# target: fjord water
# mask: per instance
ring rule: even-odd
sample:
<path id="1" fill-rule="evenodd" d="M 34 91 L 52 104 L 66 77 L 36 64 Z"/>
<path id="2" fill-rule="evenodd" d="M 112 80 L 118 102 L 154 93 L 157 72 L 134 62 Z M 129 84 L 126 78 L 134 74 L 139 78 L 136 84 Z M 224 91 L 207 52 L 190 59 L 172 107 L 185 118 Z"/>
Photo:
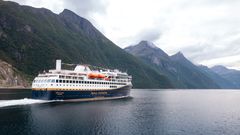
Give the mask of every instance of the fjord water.
<path id="1" fill-rule="evenodd" d="M 153 134 L 160 135 L 202 135 L 209 134 L 213 135 L 228 134 L 234 135 L 240 134 L 240 91 L 236 90 L 165 90 L 135 89 L 131 91 L 131 98 L 124 99 L 92 102 L 67 102 L 57 101 L 53 102 L 39 101 L 32 100 L 30 95 L 30 90 L 20 91 L 22 90 L 0 90 L 0 135 L 11 134 L 25 135 L 40 134 L 62 135 L 71 134 L 94 134 L 113 135 L 117 134 L 126 135 L 144 134 L 148 135 Z"/>

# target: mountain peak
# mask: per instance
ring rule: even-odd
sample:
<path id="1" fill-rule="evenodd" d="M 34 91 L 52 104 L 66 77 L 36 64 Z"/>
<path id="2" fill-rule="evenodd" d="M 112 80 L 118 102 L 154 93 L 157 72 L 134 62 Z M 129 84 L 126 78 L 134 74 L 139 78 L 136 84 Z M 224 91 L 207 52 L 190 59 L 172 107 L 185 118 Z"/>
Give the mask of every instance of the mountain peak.
<path id="1" fill-rule="evenodd" d="M 179 52 L 178 52 L 170 57 L 173 57 L 171 58 L 178 59 L 186 59 L 186 58 L 180 50 Z"/>
<path id="2" fill-rule="evenodd" d="M 75 13 L 72 11 L 68 9 L 64 9 L 59 15 L 64 16 L 74 16 L 81 17 L 79 16 Z"/>
<path id="3" fill-rule="evenodd" d="M 149 41 L 143 40 L 141 41 L 140 41 L 138 45 L 144 45 L 148 46 L 152 48 L 159 48 L 151 42 Z"/>
<path id="4" fill-rule="evenodd" d="M 167 63 L 170 59 L 168 55 L 162 50 L 156 46 L 151 42 L 143 40 L 143 41 L 140 42 L 136 45 L 130 46 L 124 49 L 124 50 L 133 55 L 139 57 L 144 58 L 146 61 L 146 59 L 157 65 L 163 65 L 164 62 L 162 61 L 167 61 Z"/>
<path id="5" fill-rule="evenodd" d="M 65 9 L 58 15 L 64 20 L 66 25 L 74 31 L 76 31 L 80 33 L 84 32 L 84 35 L 88 36 L 90 38 L 94 39 L 103 38 L 103 34 L 94 27 L 91 22 L 84 18 L 78 15 L 72 11 L 67 9 Z"/>
<path id="6" fill-rule="evenodd" d="M 231 70 L 226 67 L 221 65 L 216 65 L 211 68 L 214 72 L 219 73 L 225 73 L 230 71 Z"/>
<path id="7" fill-rule="evenodd" d="M 182 52 L 179 52 L 171 56 L 171 58 L 174 62 L 175 61 L 182 63 L 185 63 L 185 65 L 191 65 L 192 67 L 196 67 L 193 63 L 184 56 Z"/>
<path id="8" fill-rule="evenodd" d="M 224 69 L 228 69 L 224 66 L 220 65 L 216 65 L 211 68 L 213 68 Z"/>
<path id="9" fill-rule="evenodd" d="M 175 54 L 175 55 L 183 57 L 185 57 L 181 51 L 180 51 Z"/>

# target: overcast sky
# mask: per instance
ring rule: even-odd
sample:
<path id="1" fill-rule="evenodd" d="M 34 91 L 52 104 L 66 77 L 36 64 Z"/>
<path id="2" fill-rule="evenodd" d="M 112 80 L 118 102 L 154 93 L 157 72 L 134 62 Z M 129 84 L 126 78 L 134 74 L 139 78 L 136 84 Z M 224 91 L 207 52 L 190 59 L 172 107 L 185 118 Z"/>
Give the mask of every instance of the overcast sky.
<path id="1" fill-rule="evenodd" d="M 18 3 L 35 7 L 44 7 L 49 9 L 56 13 L 60 13 L 65 8 L 72 10 L 79 15 L 88 19 L 106 36 L 115 43 L 122 48 L 138 43 L 141 40 L 147 40 L 151 41 L 170 55 L 180 51 L 184 53 L 184 55 L 195 63 L 210 66 L 221 64 L 231 68 L 240 69 L 240 0 L 12 0 Z"/>

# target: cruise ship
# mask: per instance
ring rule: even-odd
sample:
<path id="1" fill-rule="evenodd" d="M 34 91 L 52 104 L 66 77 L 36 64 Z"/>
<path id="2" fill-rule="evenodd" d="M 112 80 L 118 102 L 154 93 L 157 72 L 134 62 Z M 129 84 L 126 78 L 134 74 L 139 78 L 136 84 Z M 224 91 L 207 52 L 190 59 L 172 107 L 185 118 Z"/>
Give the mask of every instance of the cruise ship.
<path id="1" fill-rule="evenodd" d="M 92 66 L 84 65 L 76 65 L 75 69 L 73 70 L 61 69 L 62 65 L 61 60 L 56 60 L 56 69 L 50 70 L 47 72 L 40 73 L 37 77 L 35 77 L 32 83 L 32 99 L 55 100 L 74 100 L 87 101 L 98 100 L 113 99 L 129 97 L 130 95 L 130 90 L 132 87 L 132 76 L 129 76 L 126 72 L 122 72 L 116 69 L 113 70 L 100 68 L 95 69 L 89 68 Z"/>

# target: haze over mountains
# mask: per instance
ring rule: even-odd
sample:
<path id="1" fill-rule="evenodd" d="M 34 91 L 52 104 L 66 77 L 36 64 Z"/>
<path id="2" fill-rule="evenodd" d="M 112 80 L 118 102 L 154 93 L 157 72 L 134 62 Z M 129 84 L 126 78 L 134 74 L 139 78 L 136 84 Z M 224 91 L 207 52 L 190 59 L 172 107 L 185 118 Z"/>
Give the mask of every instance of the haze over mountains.
<path id="1" fill-rule="evenodd" d="M 45 8 L 35 8 L 28 6 L 22 6 L 14 2 L 0 1 L 0 60 L 7 62 L 7 64 L 14 68 L 12 78 L 19 76 L 18 78 L 24 78 L 30 80 L 42 70 L 54 68 L 56 59 L 62 59 L 64 63 L 82 63 L 115 69 L 116 68 L 126 72 L 133 76 L 133 84 L 135 88 L 240 88 L 239 75 L 239 71 L 226 69 L 224 71 L 217 68 L 210 69 L 203 66 L 196 66 L 190 61 L 180 52 L 170 57 L 162 50 L 149 41 L 142 41 L 137 45 L 128 47 L 124 50 L 120 48 L 108 39 L 87 20 L 79 16 L 71 11 L 66 9 L 61 14 L 56 14 Z M 8 82 L 6 77 L 0 74 L 0 82 Z M 22 79 L 21 82 L 27 82 Z"/>
<path id="2" fill-rule="evenodd" d="M 133 86 L 139 88 L 173 88 L 172 84 L 170 83 L 168 79 L 153 68 L 148 66 L 142 61 L 127 53 L 113 43 L 102 34 L 87 20 L 77 15 L 69 10 L 64 10 L 61 14 L 56 14 L 45 8 L 35 8 L 28 6 L 22 6 L 14 2 L 0 1 L 0 59 L 10 64 L 24 74 L 31 76 L 29 80 L 30 80 L 41 71 L 48 69 L 55 68 L 55 59 L 61 59 L 65 63 L 81 63 L 110 68 L 114 69 L 116 68 L 127 72 L 133 76 Z"/>
<path id="3" fill-rule="evenodd" d="M 164 51 L 157 47 L 152 43 L 148 41 L 141 41 L 139 44 L 125 48 L 125 52 L 126 51 L 137 57 L 141 59 L 150 66 L 157 68 L 161 73 L 169 78 L 174 86 L 178 88 L 198 88 L 202 89 L 211 88 L 240 88 L 239 85 L 240 84 L 239 71 L 227 69 L 226 67 L 220 66 L 215 67 L 211 68 L 211 69 L 205 66 L 196 66 L 190 61 L 180 52 L 172 56 L 168 56 Z"/>

